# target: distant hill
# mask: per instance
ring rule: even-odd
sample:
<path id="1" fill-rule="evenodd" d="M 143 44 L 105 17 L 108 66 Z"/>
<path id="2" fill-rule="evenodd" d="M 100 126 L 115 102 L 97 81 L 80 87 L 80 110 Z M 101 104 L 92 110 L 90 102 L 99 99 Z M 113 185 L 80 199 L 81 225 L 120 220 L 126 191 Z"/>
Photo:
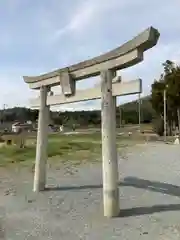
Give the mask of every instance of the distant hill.
<path id="1" fill-rule="evenodd" d="M 56 124 L 66 124 L 71 125 L 75 123 L 82 126 L 85 125 L 85 126 L 90 125 L 99 125 L 101 122 L 101 114 L 99 110 L 96 110 L 92 111 L 88 111 L 66 112 L 51 112 L 51 117 L 52 121 Z M 20 108 L 16 107 L 11 109 L 0 110 L 0 120 L 1 122 L 28 121 L 26 120 L 36 121 L 38 117 L 38 112 L 39 111 L 25 108 Z M 120 119 L 120 110 L 121 108 L 122 115 L 122 119 L 127 123 L 137 124 L 138 122 L 138 100 L 121 105 L 120 107 L 117 107 L 117 121 L 121 120 Z M 146 96 L 148 97 L 141 98 L 141 121 L 145 123 L 148 123 L 152 121 L 154 114 L 155 114 L 150 101 L 150 96 Z"/>
<path id="2" fill-rule="evenodd" d="M 139 100 L 137 100 L 121 105 L 120 107 L 122 110 L 122 118 L 125 119 L 125 122 L 136 123 L 138 122 L 139 103 Z M 151 96 L 148 96 L 141 98 L 141 121 L 145 123 L 151 122 L 154 116 L 155 116 L 155 112 L 152 107 L 151 102 L 150 103 Z"/>

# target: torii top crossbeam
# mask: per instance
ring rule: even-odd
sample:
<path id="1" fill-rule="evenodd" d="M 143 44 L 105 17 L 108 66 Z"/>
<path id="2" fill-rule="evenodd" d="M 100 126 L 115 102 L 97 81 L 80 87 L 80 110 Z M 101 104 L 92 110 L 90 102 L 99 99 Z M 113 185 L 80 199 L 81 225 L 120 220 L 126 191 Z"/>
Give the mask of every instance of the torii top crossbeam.
<path id="1" fill-rule="evenodd" d="M 143 60 L 143 52 L 155 46 L 157 42 L 160 35 L 157 29 L 153 28 L 154 27 L 150 27 L 135 37 L 131 40 L 119 47 L 107 53 L 97 57 L 79 63 L 65 68 L 55 70 L 55 71 L 51 72 L 38 76 L 29 77 L 24 75 L 24 81 L 29 84 L 30 88 L 34 89 L 38 89 L 42 86 L 47 86 L 52 87 L 61 84 L 62 88 L 66 83 L 67 75 L 71 77 L 74 81 L 79 80 L 90 77 L 99 75 L 102 70 L 107 69 L 118 70 L 129 67 L 138 63 Z"/>

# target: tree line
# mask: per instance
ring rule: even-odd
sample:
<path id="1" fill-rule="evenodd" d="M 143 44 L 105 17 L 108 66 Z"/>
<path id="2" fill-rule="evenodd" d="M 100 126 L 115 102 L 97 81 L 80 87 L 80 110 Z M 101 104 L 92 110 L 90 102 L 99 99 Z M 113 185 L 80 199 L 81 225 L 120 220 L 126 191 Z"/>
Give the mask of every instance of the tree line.
<path id="1" fill-rule="evenodd" d="M 50 116 L 52 124 L 59 125 L 69 125 L 75 124 L 78 126 L 86 127 L 87 126 L 101 126 L 101 114 L 100 110 L 95 110 L 93 111 L 74 111 L 68 112 L 70 111 L 60 112 L 56 111 L 50 112 Z M 23 122 L 30 121 L 35 122 L 38 118 L 38 110 L 34 110 L 26 108 L 19 108 L 15 107 L 10 109 L 0 110 L 0 119 L 1 123 L 6 122 L 11 122 L 18 121 Z M 138 101 L 135 101 L 128 103 L 116 108 L 117 125 L 119 125 L 121 120 L 121 125 L 126 124 L 138 124 L 139 120 L 138 107 Z M 153 115 L 153 110 L 149 100 L 150 96 L 145 98 L 141 99 L 141 122 L 148 123 L 152 121 Z M 119 116 L 121 112 L 121 117 Z"/>
<path id="2" fill-rule="evenodd" d="M 156 123 L 155 125 L 157 129 L 156 129 L 159 134 L 162 135 L 164 131 L 164 126 L 163 122 L 164 116 L 164 106 L 166 106 L 166 110 L 167 114 L 166 116 L 167 120 L 166 124 L 168 132 L 168 135 L 172 135 L 173 132 L 177 127 L 180 131 L 180 66 L 176 65 L 173 61 L 167 60 L 163 65 L 163 71 L 157 81 L 156 79 L 152 85 L 151 94 L 151 102 L 152 106 L 156 113 Z M 164 96 L 166 100 L 166 104 L 164 104 Z"/>

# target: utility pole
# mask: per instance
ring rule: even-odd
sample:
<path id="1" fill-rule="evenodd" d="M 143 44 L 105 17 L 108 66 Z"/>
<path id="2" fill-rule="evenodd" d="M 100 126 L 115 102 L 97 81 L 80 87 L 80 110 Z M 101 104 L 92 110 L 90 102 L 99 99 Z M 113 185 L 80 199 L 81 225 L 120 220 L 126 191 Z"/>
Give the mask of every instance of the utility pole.
<path id="1" fill-rule="evenodd" d="M 138 108 L 140 109 L 138 109 L 139 117 L 139 132 L 141 132 L 141 105 L 140 92 L 138 96 L 139 96 Z"/>
<path id="2" fill-rule="evenodd" d="M 5 116 L 5 111 L 7 104 L 3 104 L 2 117 L 1 121 L 4 122 Z"/>
<path id="3" fill-rule="evenodd" d="M 164 141 L 166 141 L 167 131 L 167 129 L 166 120 L 167 122 L 166 117 L 167 113 L 166 112 L 166 89 L 164 89 Z"/>
<path id="4" fill-rule="evenodd" d="M 119 113 L 120 117 L 119 122 L 120 130 L 122 126 L 122 110 L 120 105 L 119 108 Z"/>

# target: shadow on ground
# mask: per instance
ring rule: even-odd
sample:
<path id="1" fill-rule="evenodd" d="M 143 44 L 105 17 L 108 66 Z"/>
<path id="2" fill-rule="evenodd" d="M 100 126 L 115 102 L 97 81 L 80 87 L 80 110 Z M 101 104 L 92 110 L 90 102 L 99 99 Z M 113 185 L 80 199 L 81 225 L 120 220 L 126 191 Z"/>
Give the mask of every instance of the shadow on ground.
<path id="1" fill-rule="evenodd" d="M 147 180 L 139 178 L 133 177 L 125 177 L 119 184 L 120 186 L 124 186 L 126 187 L 128 186 L 137 188 L 144 189 L 155 192 L 159 192 L 161 193 L 180 197 L 180 186 L 170 184 L 161 182 Z M 96 184 L 94 185 L 87 185 L 69 186 L 64 186 L 52 187 L 48 187 L 44 190 L 47 191 L 63 191 L 76 190 L 97 189 L 102 188 L 102 184 Z"/>
<path id="2" fill-rule="evenodd" d="M 178 186 L 166 183 L 154 181 L 147 180 L 135 177 L 125 177 L 119 184 L 120 186 L 127 187 L 133 187 L 141 189 L 144 189 L 155 192 L 159 192 L 161 193 L 180 197 L 180 186 Z M 166 205 L 156 205 L 145 207 L 139 207 L 126 209 L 122 209 L 120 213 L 120 217 L 126 217 L 142 215 L 149 214 L 158 213 L 156 212 L 175 211 L 180 210 L 180 204 L 170 204 Z M 45 189 L 45 191 L 56 191 L 83 190 L 89 190 L 102 188 L 102 184 L 98 184 L 100 185 L 91 185 L 71 186 L 66 186 L 50 188 L 50 187 Z"/>
<path id="3" fill-rule="evenodd" d="M 161 193 L 180 197 L 180 186 L 170 184 L 161 182 L 146 180 L 140 178 L 132 177 L 128 177 L 124 178 L 123 182 L 120 183 L 121 186 L 129 186 L 137 188 L 144 189 L 155 192 L 159 192 Z"/>
<path id="4" fill-rule="evenodd" d="M 128 186 L 137 188 L 142 189 L 144 189 L 155 192 L 159 192 L 161 193 L 180 197 L 180 186 L 175 185 L 161 182 L 147 180 L 139 178 L 133 177 L 127 177 L 119 184 L 122 186 L 128 187 Z M 151 214 L 161 212 L 172 211 L 176 211 L 180 210 L 180 204 L 169 204 L 165 205 L 156 205 L 144 207 L 138 207 L 127 209 L 122 209 L 120 213 L 120 217 L 126 217 L 142 215 Z"/>
<path id="5" fill-rule="evenodd" d="M 84 190 L 97 189 L 102 188 L 102 184 L 98 184 L 100 185 L 87 185 L 71 186 L 65 186 L 49 187 L 45 188 L 44 192 L 45 191 L 63 191 L 78 190 Z"/>
<path id="6" fill-rule="evenodd" d="M 138 207 L 126 209 L 122 209 L 120 212 L 119 218 L 120 217 L 129 217 L 133 216 L 146 215 L 160 212 L 175 211 L 179 211 L 180 209 L 180 204 L 169 204 L 167 205 L 156 205 L 144 207 Z"/>

